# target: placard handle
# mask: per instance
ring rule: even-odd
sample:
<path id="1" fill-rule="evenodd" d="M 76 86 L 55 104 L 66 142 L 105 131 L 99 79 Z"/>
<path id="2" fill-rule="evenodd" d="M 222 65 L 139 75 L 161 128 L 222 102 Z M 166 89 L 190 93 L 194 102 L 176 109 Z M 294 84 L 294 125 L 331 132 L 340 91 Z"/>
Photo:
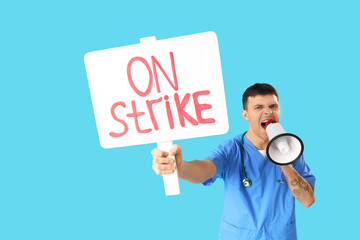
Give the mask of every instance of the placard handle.
<path id="1" fill-rule="evenodd" d="M 177 167 L 173 174 L 171 174 L 163 175 L 163 179 L 165 191 L 166 196 L 177 195 L 181 194 L 180 193 L 180 190 L 178 174 Z M 173 145 L 173 142 L 171 141 L 167 141 L 165 142 L 158 142 L 157 145 L 158 149 L 168 152 L 170 151 Z M 175 157 L 173 156 L 168 156 L 174 159 L 175 161 Z M 176 165 L 176 160 L 175 163 Z"/>

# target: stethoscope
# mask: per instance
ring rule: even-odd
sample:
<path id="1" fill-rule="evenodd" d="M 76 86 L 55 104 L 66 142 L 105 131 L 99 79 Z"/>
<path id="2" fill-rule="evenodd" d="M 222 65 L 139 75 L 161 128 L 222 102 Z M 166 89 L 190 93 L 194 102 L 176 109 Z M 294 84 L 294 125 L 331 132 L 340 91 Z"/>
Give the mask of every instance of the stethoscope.
<path id="1" fill-rule="evenodd" d="M 252 182 L 251 179 L 246 176 L 245 168 L 244 166 L 243 147 L 243 143 L 245 135 L 248 132 L 246 131 L 242 136 L 241 140 L 240 141 L 241 162 L 241 165 L 242 173 L 244 177 L 242 181 L 242 185 L 247 188 L 251 187 L 252 186 Z M 282 170 L 280 176 L 281 180 L 277 180 L 277 182 L 287 184 L 287 182 L 282 180 Z"/>
<path id="2" fill-rule="evenodd" d="M 241 167 L 244 178 L 242 181 L 242 185 L 247 188 L 251 187 L 252 185 L 252 181 L 248 178 L 247 178 L 244 165 L 243 149 L 243 145 L 244 137 L 247 132 L 247 130 L 242 136 L 240 143 L 241 160 Z"/>

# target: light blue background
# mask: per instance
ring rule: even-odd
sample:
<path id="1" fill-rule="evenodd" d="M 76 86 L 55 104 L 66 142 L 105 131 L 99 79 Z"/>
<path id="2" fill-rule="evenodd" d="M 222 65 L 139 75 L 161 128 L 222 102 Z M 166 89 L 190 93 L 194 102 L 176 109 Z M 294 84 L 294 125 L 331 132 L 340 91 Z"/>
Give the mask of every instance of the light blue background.
<path id="1" fill-rule="evenodd" d="M 360 45 L 359 28 L 360 18 L 358 1 L 185 1 L 14 1 L 0 4 L 0 81 L 0 110 L 1 134 L 0 157 L 0 239 L 159 239 L 216 239 L 222 211 L 223 197 L 223 182 L 218 180 L 211 188 L 180 181 L 182 195 L 165 198 L 162 179 L 153 172 L 150 152 L 157 144 L 152 144 L 104 150 L 99 144 L 83 58 L 86 52 L 138 43 L 140 37 L 155 36 L 162 39 L 214 30 L 218 36 L 230 126 L 229 132 L 225 135 L 177 141 L 183 147 L 185 160 L 202 159 L 222 141 L 241 133 L 247 129 L 247 122 L 241 118 L 241 95 L 246 88 L 256 82 L 267 82 L 274 85 L 279 93 L 282 112 L 282 123 L 285 129 L 300 136 L 305 144 L 305 157 L 317 178 L 315 203 L 309 210 L 297 203 L 297 223 L 299 239 L 354 239 L 358 237 L 359 193 L 359 83 Z"/>

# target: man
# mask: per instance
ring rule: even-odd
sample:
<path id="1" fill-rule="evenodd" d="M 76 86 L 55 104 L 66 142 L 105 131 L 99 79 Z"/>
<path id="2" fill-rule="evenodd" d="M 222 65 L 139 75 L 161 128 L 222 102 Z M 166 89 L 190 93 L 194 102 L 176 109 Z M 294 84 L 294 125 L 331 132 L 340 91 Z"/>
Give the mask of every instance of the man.
<path id="1" fill-rule="evenodd" d="M 153 160 L 153 169 L 159 175 L 170 174 L 175 170 L 176 166 L 173 159 L 168 156 L 175 156 L 179 178 L 192 183 L 202 183 L 207 186 L 212 184 L 218 178 L 222 178 L 224 182 L 224 208 L 219 233 L 219 239 L 226 240 L 272 239 L 277 240 L 292 240 L 297 239 L 295 219 L 295 198 L 301 202 L 305 207 L 309 207 L 315 202 L 314 191 L 315 178 L 302 156 L 292 165 L 279 166 L 268 160 L 265 152 L 269 139 L 265 130 L 264 122 L 270 119 L 280 121 L 280 111 L 277 92 L 270 84 L 255 84 L 247 89 L 243 95 L 243 106 L 242 115 L 244 119 L 248 121 L 248 130 L 244 136 L 242 134 L 222 143 L 204 161 L 195 160 L 188 162 L 183 160 L 181 147 L 175 144 L 169 153 L 156 149 L 152 150 Z M 244 172 L 247 178 L 251 179 L 252 183 L 251 187 L 245 187 L 242 182 L 245 177 Z"/>

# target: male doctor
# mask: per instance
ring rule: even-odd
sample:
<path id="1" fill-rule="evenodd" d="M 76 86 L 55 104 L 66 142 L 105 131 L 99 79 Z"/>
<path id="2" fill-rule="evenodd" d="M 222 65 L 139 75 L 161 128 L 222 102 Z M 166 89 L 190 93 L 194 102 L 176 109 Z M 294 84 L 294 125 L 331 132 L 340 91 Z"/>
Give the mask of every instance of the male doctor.
<path id="1" fill-rule="evenodd" d="M 152 150 L 153 160 L 153 169 L 159 175 L 174 173 L 176 166 L 173 159 L 168 156 L 175 156 L 179 178 L 192 183 L 202 183 L 206 186 L 211 185 L 218 177 L 224 180 L 224 202 L 223 213 L 219 233 L 219 240 L 242 240 L 259 239 L 288 240 L 297 240 L 295 213 L 295 198 L 306 207 L 310 207 L 315 201 L 314 191 L 315 177 L 302 156 L 292 165 L 279 166 L 268 160 L 265 150 L 269 141 L 264 124 L 267 120 L 272 119 L 278 122 L 280 118 L 279 98 L 276 90 L 271 85 L 257 83 L 246 90 L 243 95 L 243 106 L 242 115 L 244 119 L 248 121 L 248 131 L 222 143 L 203 161 L 195 160 L 188 162 L 183 160 L 181 147 L 177 145 L 173 146 L 169 153 L 156 148 Z M 242 169 L 241 156 L 243 154 L 246 177 L 252 180 L 252 187 L 246 187 L 241 183 L 244 178 Z M 244 150 L 241 155 L 241 146 Z"/>

